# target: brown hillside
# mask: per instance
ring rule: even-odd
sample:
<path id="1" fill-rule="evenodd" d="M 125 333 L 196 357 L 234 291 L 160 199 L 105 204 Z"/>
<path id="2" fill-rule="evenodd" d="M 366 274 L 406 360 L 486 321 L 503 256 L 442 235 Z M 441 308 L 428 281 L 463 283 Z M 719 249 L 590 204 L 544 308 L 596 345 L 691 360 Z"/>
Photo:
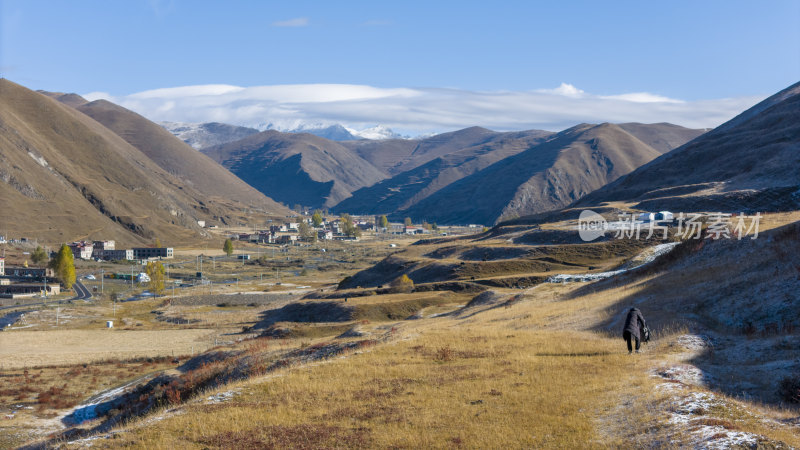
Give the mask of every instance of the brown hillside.
<path id="1" fill-rule="evenodd" d="M 206 148 L 202 151 L 264 194 L 291 206 L 296 204 L 312 207 L 332 206 L 350 196 L 352 192 L 362 187 L 371 185 L 386 177 L 378 169 L 352 151 L 336 142 L 304 133 L 284 133 L 272 130 L 268 130 L 231 143 Z"/>
<path id="2" fill-rule="evenodd" d="M 435 193 L 402 213 L 415 219 L 441 223 L 473 223 L 494 224 L 498 219 L 537 213 L 560 208 L 657 157 L 661 154 L 618 126 L 611 124 L 591 125 L 583 124 L 559 133 L 544 143 L 513 156 L 506 158 Z"/>
<path id="3" fill-rule="evenodd" d="M 337 210 L 356 213 L 383 214 L 405 210 L 438 191 L 455 182 L 503 159 L 528 149 L 543 142 L 551 133 L 543 131 L 533 130 L 520 132 L 495 133 L 488 141 L 440 156 L 426 163 L 369 187 L 358 190 L 352 196 L 336 206 Z M 448 149 L 457 148 L 447 145 Z M 440 138 L 438 142 L 446 142 Z"/>
<path id="4" fill-rule="evenodd" d="M 353 150 L 360 156 L 391 176 L 410 170 L 442 156 L 487 142 L 501 134 L 494 131 L 479 127 L 471 127 L 460 130 L 440 134 L 419 140 L 405 140 L 401 139 L 385 140 L 368 140 L 343 142 L 342 144 Z"/>
<path id="5" fill-rule="evenodd" d="M 196 221 L 200 219 L 211 221 L 238 219 L 240 211 L 234 206 L 215 202 L 162 169 L 145 155 L 96 121 L 72 108 L 2 78 L 0 85 L 0 207 L 0 229 L 12 236 L 25 236 L 55 243 L 82 238 L 102 238 L 119 240 L 123 245 L 148 243 L 157 237 L 170 246 L 204 236 Z"/>
<path id="6" fill-rule="evenodd" d="M 743 211 L 795 209 L 798 205 L 797 187 L 800 182 L 800 82 L 765 100 L 732 120 L 642 167 L 625 177 L 582 199 L 577 205 L 594 205 L 610 201 L 639 201 L 642 208 L 666 208 L 686 211 L 709 210 L 737 212 Z"/>
<path id="7" fill-rule="evenodd" d="M 166 171 L 182 179 L 185 183 L 212 198 L 238 201 L 249 207 L 257 207 L 276 213 L 284 214 L 289 212 L 241 180 L 207 156 L 195 150 L 174 136 L 162 127 L 129 110 L 104 100 L 99 100 L 78 106 L 78 110 L 98 121 L 141 151 Z"/>
<path id="8" fill-rule="evenodd" d="M 694 139 L 708 131 L 707 129 L 691 129 L 668 123 L 645 124 L 637 123 L 623 123 L 618 126 L 638 139 L 662 153 L 666 153 Z"/>
<path id="9" fill-rule="evenodd" d="M 72 107 L 76 108 L 84 104 L 88 103 L 88 100 L 74 93 L 70 93 L 52 92 L 42 90 L 38 90 L 37 92 L 57 100 L 60 102 Z"/>

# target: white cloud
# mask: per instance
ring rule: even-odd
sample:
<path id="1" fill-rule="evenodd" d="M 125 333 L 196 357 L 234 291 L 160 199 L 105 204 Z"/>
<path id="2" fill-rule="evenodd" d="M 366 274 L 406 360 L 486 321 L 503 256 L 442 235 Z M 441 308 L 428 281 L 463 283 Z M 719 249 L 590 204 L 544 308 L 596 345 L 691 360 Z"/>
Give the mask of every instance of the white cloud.
<path id="1" fill-rule="evenodd" d="M 92 92 L 85 94 L 83 94 L 82 97 L 89 101 L 93 101 L 102 99 L 111 101 L 115 101 L 114 97 L 110 93 L 98 91 L 94 91 L 96 92 Z"/>
<path id="2" fill-rule="evenodd" d="M 535 91 L 541 93 L 546 93 L 560 95 L 568 97 L 577 98 L 582 97 L 585 93 L 583 90 L 579 89 L 572 85 L 567 83 L 562 82 L 560 86 L 556 88 L 552 89 L 542 89 Z"/>
<path id="3" fill-rule="evenodd" d="M 295 18 L 283 21 L 277 21 L 272 23 L 271 25 L 277 27 L 304 27 L 309 25 L 309 19 L 305 17 L 298 17 L 300 18 Z"/>
<path id="4" fill-rule="evenodd" d="M 311 84 L 244 87 L 225 85 L 205 85 L 158 89 L 117 97 L 99 92 L 84 95 L 89 100 L 105 98 L 135 111 L 155 121 L 196 122 L 215 121 L 248 126 L 256 126 L 270 123 L 279 128 L 293 128 L 305 124 L 328 125 L 338 123 L 354 129 L 365 129 L 380 123 L 404 134 L 416 134 L 447 131 L 476 125 L 498 130 L 544 129 L 558 131 L 579 123 L 668 122 L 692 128 L 712 128 L 728 120 L 763 98 L 753 97 L 684 101 L 647 93 L 625 93 L 602 96 L 589 93 L 563 82 L 558 88 L 530 91 L 485 92 L 439 88 L 384 88 L 362 85 L 334 84 Z"/>
<path id="5" fill-rule="evenodd" d="M 639 93 L 632 93 L 609 96 L 605 96 L 599 97 L 605 99 L 615 99 L 638 103 L 685 103 L 683 101 L 645 92 L 641 92 Z"/>

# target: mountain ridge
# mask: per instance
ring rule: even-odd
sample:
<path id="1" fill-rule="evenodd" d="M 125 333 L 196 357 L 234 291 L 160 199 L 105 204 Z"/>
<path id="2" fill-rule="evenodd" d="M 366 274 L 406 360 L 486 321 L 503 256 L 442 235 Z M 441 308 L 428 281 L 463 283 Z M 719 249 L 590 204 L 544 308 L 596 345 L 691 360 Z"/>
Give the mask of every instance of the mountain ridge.
<path id="1" fill-rule="evenodd" d="M 556 134 L 545 142 L 503 160 L 451 184 L 394 217 L 406 215 L 418 220 L 448 224 L 480 223 L 490 225 L 504 218 L 533 214 L 562 207 L 660 155 L 658 151 L 616 125 L 607 123 L 598 125 L 581 124 Z M 445 210 L 437 205 L 451 205 Z"/>
<path id="2" fill-rule="evenodd" d="M 641 207 L 684 208 L 688 211 L 714 207 L 715 198 L 719 209 L 735 209 L 737 205 L 746 210 L 777 208 L 781 201 L 791 203 L 792 188 L 800 183 L 800 83 L 796 83 L 772 96 L 711 131 L 658 158 L 576 202 L 576 207 L 612 201 L 639 201 Z M 764 191 L 769 199 L 757 199 L 757 191 Z M 765 192 L 770 189 L 787 192 Z"/>
<path id="3" fill-rule="evenodd" d="M 154 237 L 173 245 L 209 236 L 196 221 L 239 221 L 243 217 L 241 207 L 234 202 L 213 200 L 164 170 L 138 149 L 98 122 L 70 106 L 5 79 L 0 79 L 0 193 L 1 209 L 15 213 L 2 215 L 0 227 L 5 232 L 19 236 L 33 236 L 50 242 L 64 242 L 80 239 L 114 239 L 123 244 L 139 245 L 151 243 Z"/>
<path id="4" fill-rule="evenodd" d="M 299 205 L 311 207 L 330 207 L 350 196 L 352 191 L 376 183 L 386 177 L 383 173 L 349 149 L 335 142 L 306 133 L 284 133 L 273 130 L 267 130 L 234 142 L 206 148 L 202 151 L 264 194 L 290 205 Z"/>

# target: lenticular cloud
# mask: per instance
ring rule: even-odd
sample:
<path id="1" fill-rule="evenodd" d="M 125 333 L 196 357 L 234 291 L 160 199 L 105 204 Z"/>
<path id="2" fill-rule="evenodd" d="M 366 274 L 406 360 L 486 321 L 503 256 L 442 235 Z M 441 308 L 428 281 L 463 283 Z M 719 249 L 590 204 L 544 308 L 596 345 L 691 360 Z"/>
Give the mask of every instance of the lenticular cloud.
<path id="1" fill-rule="evenodd" d="M 269 86 L 242 87 L 227 85 L 203 85 L 158 89 L 120 96 L 104 93 L 92 93 L 84 96 L 91 100 L 104 98 L 133 110 L 155 121 L 194 122 L 221 122 L 247 126 L 263 127 L 266 123 L 276 128 L 295 126 L 299 124 L 338 124 L 357 129 L 381 124 L 411 134 L 447 131 L 476 125 L 498 130 L 544 129 L 558 131 L 579 123 L 668 122 L 692 128 L 713 128 L 763 99 L 759 97 L 746 97 L 692 101 L 685 101 L 645 92 L 623 93 L 612 95 L 593 95 L 564 82 L 558 88 L 527 91 L 477 91 L 437 88 L 383 88 L 364 85 L 334 84 L 273 85 Z"/>

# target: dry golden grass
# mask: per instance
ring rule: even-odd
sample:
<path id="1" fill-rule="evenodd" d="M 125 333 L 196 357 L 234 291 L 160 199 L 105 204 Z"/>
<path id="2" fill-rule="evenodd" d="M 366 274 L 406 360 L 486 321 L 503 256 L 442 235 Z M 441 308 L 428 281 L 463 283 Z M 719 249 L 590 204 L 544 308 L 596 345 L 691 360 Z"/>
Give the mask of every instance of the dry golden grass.
<path id="1" fill-rule="evenodd" d="M 308 369 L 295 369 L 283 376 L 243 386 L 241 396 L 225 407 L 190 405 L 184 414 L 124 435 L 122 443 L 131 443 L 141 448 L 200 447 L 279 445 L 297 446 L 306 443 L 312 446 L 380 447 L 396 446 L 414 448 L 443 447 L 455 445 L 488 448 L 532 446 L 577 447 L 610 445 L 597 432 L 595 423 L 601 411 L 614 405 L 607 392 L 641 388 L 651 381 L 634 370 L 641 362 L 621 352 L 619 342 L 580 332 L 510 331 L 493 327 L 459 327 L 442 330 L 427 329 L 420 337 Z M 301 440 L 285 440 L 287 428 L 304 436 Z"/>
<path id="2" fill-rule="evenodd" d="M 532 291 L 530 299 L 507 308 L 496 308 L 465 319 L 437 318 L 397 324 L 398 335 L 406 337 L 390 344 L 326 364 L 288 370 L 278 375 L 237 385 L 240 395 L 228 405 L 187 404 L 184 413 L 144 428 L 133 428 L 122 436 L 121 444 L 146 448 L 260 446 L 293 446 L 398 447 L 418 448 L 459 446 L 490 448 L 509 447 L 606 447 L 622 444 L 603 430 L 602 416 L 614 408 L 619 396 L 644 397 L 654 382 L 646 373 L 650 355 L 628 356 L 620 339 L 576 329 L 545 329 L 546 318 L 562 315 L 562 305 L 551 298 L 564 288 L 549 286 Z M 580 303 L 588 319 L 594 313 L 590 305 Z"/>
<path id="3" fill-rule="evenodd" d="M 109 329 L 92 330 L 13 331 L 0 333 L 0 366 L 2 370 L 47 365 L 69 365 L 79 363 L 86 363 L 116 358 L 123 359 L 138 357 L 185 355 L 193 352 L 198 353 L 214 346 L 214 337 L 219 333 L 214 329 L 151 330 L 132 331 Z"/>
<path id="4" fill-rule="evenodd" d="M 0 423 L 0 448 L 15 448 L 22 445 L 26 442 L 60 428 L 58 417 L 64 414 L 71 408 L 86 400 L 88 393 L 94 393 L 130 382 L 148 374 L 170 368 L 175 366 L 171 358 L 144 358 L 140 360 L 114 360 L 88 364 L 80 364 L 64 366 L 46 366 L 21 369 L 0 370 L 0 411 L 4 416 Z"/>
<path id="5" fill-rule="evenodd" d="M 573 298 L 568 295 L 579 285 L 543 285 L 528 291 L 524 299 L 511 305 L 464 311 L 458 315 L 396 323 L 397 338 L 390 343 L 325 363 L 279 370 L 272 375 L 220 388 L 237 392 L 233 400 L 221 404 L 187 403 L 178 415 L 167 414 L 160 420 L 126 428 L 114 444 L 142 448 L 316 447 L 409 448 L 441 448 L 459 446 L 474 448 L 609 448 L 650 446 L 655 442 L 671 442 L 670 446 L 688 445 L 689 439 L 667 423 L 666 410 L 671 394 L 654 389 L 659 380 L 651 375 L 652 369 L 667 360 L 679 362 L 681 355 L 670 344 L 677 334 L 686 333 L 685 329 L 666 330 L 639 355 L 628 355 L 622 340 L 613 333 L 587 331 L 606 321 L 607 308 L 647 282 L 645 278 L 638 287 L 623 287 Z M 773 427 L 731 406 L 714 419 L 731 423 L 736 430 L 751 432 L 794 445 L 800 444 L 788 428 Z M 766 416 L 786 415 L 785 411 L 766 411 Z"/>

